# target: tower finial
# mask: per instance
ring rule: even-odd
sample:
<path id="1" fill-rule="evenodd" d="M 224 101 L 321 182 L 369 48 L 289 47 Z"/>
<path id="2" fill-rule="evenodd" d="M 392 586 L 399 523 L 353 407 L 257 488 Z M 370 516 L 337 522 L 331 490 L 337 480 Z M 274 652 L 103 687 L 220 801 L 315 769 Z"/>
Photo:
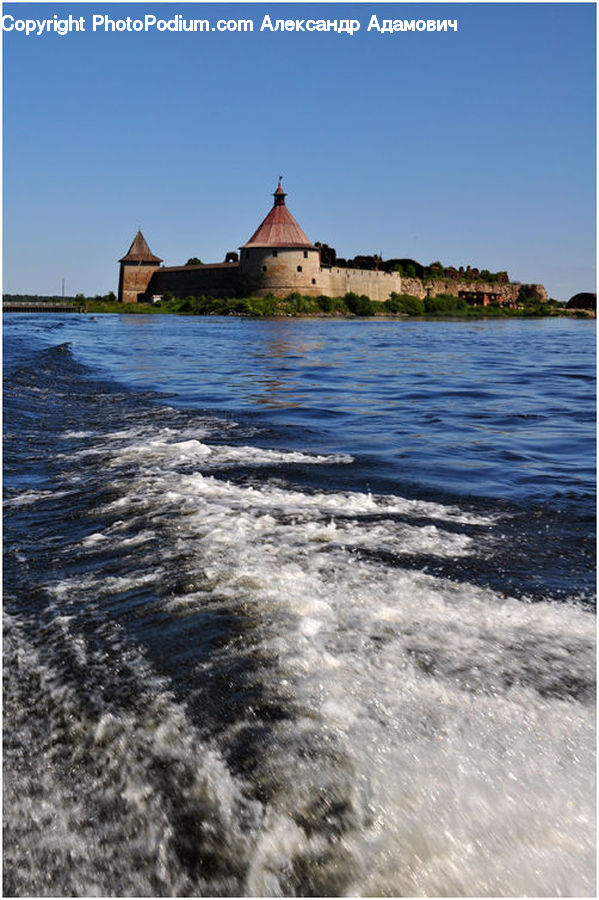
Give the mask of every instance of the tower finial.
<path id="1" fill-rule="evenodd" d="M 274 197 L 274 206 L 284 206 L 286 194 L 282 187 L 281 181 L 284 176 L 280 175 L 278 185 L 273 195 Z"/>

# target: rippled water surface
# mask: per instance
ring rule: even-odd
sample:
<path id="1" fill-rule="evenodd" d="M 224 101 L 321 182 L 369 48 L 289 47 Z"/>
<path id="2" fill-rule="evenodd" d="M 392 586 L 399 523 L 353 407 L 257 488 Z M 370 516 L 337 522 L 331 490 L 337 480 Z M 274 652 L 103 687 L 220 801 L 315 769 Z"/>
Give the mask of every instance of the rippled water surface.
<path id="1" fill-rule="evenodd" d="M 14 315 L 6 316 L 4 339 L 4 817 L 4 893 L 13 896 L 587 896 L 594 895 L 595 618 L 594 613 L 594 322 L 561 320 L 447 321 L 255 320 L 175 317 Z"/>

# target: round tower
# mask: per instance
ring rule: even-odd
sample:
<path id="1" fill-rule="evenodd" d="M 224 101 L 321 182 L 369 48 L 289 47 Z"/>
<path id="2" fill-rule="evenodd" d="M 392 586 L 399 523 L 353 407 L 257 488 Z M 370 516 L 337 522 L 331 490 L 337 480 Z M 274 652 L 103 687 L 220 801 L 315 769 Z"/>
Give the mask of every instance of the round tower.
<path id="1" fill-rule="evenodd" d="M 293 292 L 317 296 L 321 291 L 318 285 L 320 270 L 320 254 L 318 249 L 312 244 L 285 205 L 286 195 L 280 181 L 273 195 L 274 201 L 273 207 L 246 244 L 240 248 L 240 274 L 245 289 L 257 295 L 273 294 L 282 298 Z"/>
<path id="2" fill-rule="evenodd" d="M 137 303 L 140 296 L 144 294 L 154 272 L 159 269 L 162 260 L 152 253 L 142 233 L 139 229 L 127 254 L 119 260 L 120 264 L 118 296 L 118 301 L 125 303 Z"/>

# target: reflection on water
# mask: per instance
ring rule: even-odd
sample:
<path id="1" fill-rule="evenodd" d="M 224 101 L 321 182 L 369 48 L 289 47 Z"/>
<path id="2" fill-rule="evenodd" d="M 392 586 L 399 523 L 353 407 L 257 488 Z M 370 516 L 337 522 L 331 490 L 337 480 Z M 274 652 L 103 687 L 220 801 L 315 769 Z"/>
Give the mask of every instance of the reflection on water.
<path id="1" fill-rule="evenodd" d="M 311 370 L 321 370 L 327 367 L 320 353 L 326 344 L 323 340 L 299 339 L 295 326 L 298 322 L 269 321 L 264 343 L 249 350 L 257 368 L 267 368 L 268 373 L 257 379 L 261 389 L 252 395 L 251 400 L 259 406 L 277 408 L 296 408 L 309 401 L 309 394 L 304 391 L 300 380 L 295 375 L 301 373 L 309 378 Z"/>
<path id="2" fill-rule="evenodd" d="M 256 404 L 262 406 L 276 408 L 296 408 L 301 406 L 303 401 L 308 399 L 307 394 L 303 393 L 299 390 L 300 386 L 299 382 L 288 379 L 278 378 L 273 376 L 260 379 L 260 391 L 251 397 L 251 401 Z"/>

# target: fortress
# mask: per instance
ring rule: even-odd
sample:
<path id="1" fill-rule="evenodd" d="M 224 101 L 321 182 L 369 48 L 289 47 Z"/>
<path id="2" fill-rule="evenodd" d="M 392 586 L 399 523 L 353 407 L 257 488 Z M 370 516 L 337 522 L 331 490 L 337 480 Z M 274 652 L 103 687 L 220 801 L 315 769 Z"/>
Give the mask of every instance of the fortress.
<path id="1" fill-rule="evenodd" d="M 239 248 L 240 252 L 227 252 L 224 262 L 170 267 L 162 265 L 162 260 L 152 253 L 142 233 L 138 231 L 126 255 L 120 259 L 118 301 L 125 303 L 146 302 L 166 294 L 181 298 L 192 296 L 240 297 L 274 295 L 282 298 L 292 293 L 314 296 L 342 297 L 349 291 L 376 301 L 386 301 L 392 292 L 408 294 L 421 298 L 446 294 L 462 297 L 471 303 L 486 305 L 492 301 L 514 306 L 523 288 L 543 301 L 548 299 L 543 285 L 523 285 L 510 283 L 506 273 L 499 273 L 492 281 L 481 278 L 477 269 L 444 269 L 435 263 L 426 270 L 413 260 L 381 260 L 377 257 L 358 257 L 354 260 L 337 259 L 335 251 L 326 244 L 312 244 L 285 205 L 286 194 L 279 181 L 274 197 L 273 207 L 247 242 Z"/>

